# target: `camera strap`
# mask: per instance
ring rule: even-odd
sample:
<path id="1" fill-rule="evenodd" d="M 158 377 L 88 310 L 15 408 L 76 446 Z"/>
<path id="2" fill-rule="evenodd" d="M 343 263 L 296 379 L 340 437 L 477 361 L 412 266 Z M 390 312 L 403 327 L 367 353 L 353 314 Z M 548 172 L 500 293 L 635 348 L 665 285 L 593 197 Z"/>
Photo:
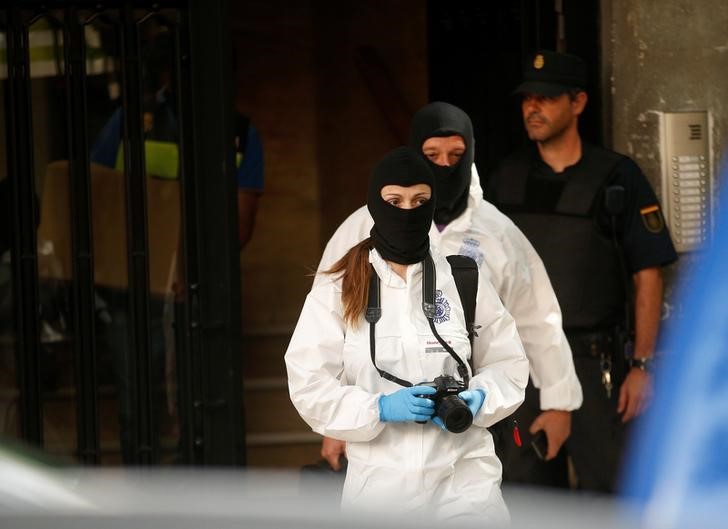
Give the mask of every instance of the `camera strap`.
<path id="1" fill-rule="evenodd" d="M 372 267 L 369 285 L 368 302 L 365 314 L 365 319 L 370 325 L 370 353 L 373 365 L 382 378 L 390 381 L 405 387 L 411 387 L 414 385 L 410 382 L 399 378 L 379 368 L 376 363 L 375 334 L 375 326 L 377 322 L 381 317 L 381 300 L 380 279 L 376 272 Z"/>
<path id="2" fill-rule="evenodd" d="M 440 336 L 435 327 L 434 320 L 436 313 L 435 295 L 436 291 L 435 266 L 429 251 L 422 264 L 423 268 L 422 281 L 422 309 L 433 334 L 442 346 L 458 363 L 458 372 L 467 387 L 469 383 L 470 376 L 468 368 L 465 363 L 445 340 Z M 405 387 L 413 387 L 412 383 L 397 377 L 379 368 L 376 363 L 375 326 L 381 317 L 381 291 L 380 278 L 372 267 L 372 273 L 370 277 L 368 301 L 365 318 L 370 325 L 370 353 L 373 365 L 382 377 Z"/>
<path id="3" fill-rule="evenodd" d="M 422 307 L 424 314 L 428 321 L 431 331 L 438 341 L 458 364 L 458 372 L 467 387 L 470 378 L 468 368 L 465 363 L 445 340 L 440 336 L 435 327 L 434 320 L 436 313 L 435 294 L 436 296 L 436 271 L 434 262 L 429 252 L 428 252 L 423 263 Z"/>
<path id="4" fill-rule="evenodd" d="M 476 329 L 480 327 L 475 325 L 475 314 L 476 310 L 479 273 L 477 263 L 470 257 L 463 255 L 453 254 L 447 256 L 455 283 L 462 305 L 470 343 L 472 352 L 474 343 L 474 339 L 477 334 Z M 473 372 L 472 360 L 470 363 L 471 372 Z"/>

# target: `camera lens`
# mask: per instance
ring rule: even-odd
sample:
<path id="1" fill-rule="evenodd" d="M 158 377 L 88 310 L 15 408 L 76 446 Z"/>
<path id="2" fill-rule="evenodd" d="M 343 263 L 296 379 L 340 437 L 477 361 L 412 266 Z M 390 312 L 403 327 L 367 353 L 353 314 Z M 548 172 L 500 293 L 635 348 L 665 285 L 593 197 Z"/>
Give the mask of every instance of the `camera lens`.
<path id="1" fill-rule="evenodd" d="M 473 419 L 472 413 L 466 404 L 457 396 L 452 395 L 443 397 L 436 411 L 437 416 L 441 419 L 447 430 L 453 433 L 461 433 L 465 431 L 471 426 Z"/>

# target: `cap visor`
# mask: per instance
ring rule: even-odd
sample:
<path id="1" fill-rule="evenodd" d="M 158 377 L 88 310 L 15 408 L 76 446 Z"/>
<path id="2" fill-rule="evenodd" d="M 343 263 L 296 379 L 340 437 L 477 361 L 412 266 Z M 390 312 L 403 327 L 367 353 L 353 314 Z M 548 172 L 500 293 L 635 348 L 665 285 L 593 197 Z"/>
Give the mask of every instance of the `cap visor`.
<path id="1" fill-rule="evenodd" d="M 556 97 L 571 90 L 573 87 L 565 85 L 542 82 L 531 81 L 520 84 L 513 92 L 513 94 L 521 94 L 528 93 L 540 95 L 548 97 Z"/>

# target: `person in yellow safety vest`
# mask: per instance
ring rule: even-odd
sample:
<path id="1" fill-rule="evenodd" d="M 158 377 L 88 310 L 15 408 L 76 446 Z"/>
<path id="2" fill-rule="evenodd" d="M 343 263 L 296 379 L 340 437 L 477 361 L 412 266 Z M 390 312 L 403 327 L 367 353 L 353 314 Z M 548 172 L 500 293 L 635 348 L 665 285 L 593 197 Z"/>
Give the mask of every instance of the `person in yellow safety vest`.
<path id="1" fill-rule="evenodd" d="M 142 50 L 142 78 L 144 86 L 143 117 L 143 130 L 145 146 L 145 167 L 147 175 L 168 179 L 179 178 L 180 157 L 179 150 L 179 130 L 176 93 L 171 67 L 175 47 L 170 31 L 161 30 L 149 37 Z M 253 232 L 259 197 L 263 191 L 264 172 L 262 143 L 257 131 L 248 117 L 236 112 L 234 119 L 234 138 L 236 154 L 236 169 L 239 239 L 241 250 L 249 241 Z M 90 161 L 123 171 L 122 109 L 118 108 L 112 115 L 101 131 L 91 149 Z"/>
<path id="2" fill-rule="evenodd" d="M 239 237 L 241 249 L 248 243 L 252 235 L 257 208 L 258 199 L 263 189 L 264 176 L 263 149 L 259 135 L 249 118 L 237 113 L 234 124 L 236 155 L 236 177 L 238 192 Z M 146 109 L 143 116 L 145 143 L 145 167 L 148 175 L 166 179 L 175 179 L 179 177 L 180 160 L 178 142 L 178 130 L 174 107 L 174 99 L 165 86 L 155 93 L 153 103 L 145 105 Z M 114 113 L 104 127 L 90 151 L 90 161 L 118 170 L 123 171 L 122 111 L 120 107 Z"/>

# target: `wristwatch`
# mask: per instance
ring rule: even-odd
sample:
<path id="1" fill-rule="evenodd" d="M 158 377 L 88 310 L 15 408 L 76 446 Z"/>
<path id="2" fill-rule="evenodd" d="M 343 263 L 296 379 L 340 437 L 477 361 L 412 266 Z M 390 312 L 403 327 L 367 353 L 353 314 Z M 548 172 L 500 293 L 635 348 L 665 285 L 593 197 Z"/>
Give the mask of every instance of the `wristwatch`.
<path id="1" fill-rule="evenodd" d="M 644 371 L 651 372 L 653 357 L 642 357 L 638 358 L 632 357 L 628 359 L 628 366 L 631 368 L 636 368 L 640 369 Z"/>

